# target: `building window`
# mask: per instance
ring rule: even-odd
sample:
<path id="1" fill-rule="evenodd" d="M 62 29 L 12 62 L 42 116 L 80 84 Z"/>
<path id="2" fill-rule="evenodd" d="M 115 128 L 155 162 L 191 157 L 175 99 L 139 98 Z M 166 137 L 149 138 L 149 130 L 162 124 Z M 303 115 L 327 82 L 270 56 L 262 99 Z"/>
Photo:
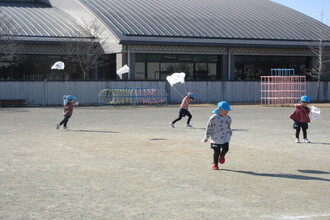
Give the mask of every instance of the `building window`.
<path id="1" fill-rule="evenodd" d="M 148 72 L 147 73 L 147 79 L 150 80 L 156 80 L 160 79 L 160 63 L 154 62 L 148 62 L 147 67 Z"/>
<path id="2" fill-rule="evenodd" d="M 195 65 L 195 69 L 193 77 L 193 79 L 200 80 L 207 80 L 208 78 L 208 70 L 207 63 L 196 63 Z"/>
<path id="3" fill-rule="evenodd" d="M 186 75 L 186 80 L 192 80 L 193 78 L 193 63 L 178 63 L 171 62 L 167 63 L 161 63 L 161 71 L 160 78 L 161 80 L 165 80 L 167 76 L 172 74 L 176 72 L 184 72 Z"/>
<path id="4" fill-rule="evenodd" d="M 145 67 L 145 63 L 143 62 L 136 62 L 135 65 L 135 74 L 134 79 L 137 80 L 145 80 L 146 71 Z"/>
<path id="5" fill-rule="evenodd" d="M 309 65 L 309 57 L 279 56 L 235 56 L 234 71 L 234 80 L 253 81 L 259 81 L 261 76 L 265 76 L 270 75 L 271 69 L 276 68 L 294 68 L 297 75 L 304 75 L 304 71 Z"/>
<path id="6" fill-rule="evenodd" d="M 218 68 L 219 58 L 218 56 L 198 55 L 189 55 L 167 54 L 135 54 L 135 75 L 134 79 L 142 79 L 143 71 L 146 74 L 145 79 L 150 80 L 165 80 L 167 76 L 173 73 L 178 72 L 184 72 L 186 75 L 186 80 L 219 80 Z"/>
<path id="7" fill-rule="evenodd" d="M 216 80 L 217 78 L 217 64 L 215 63 L 208 63 L 208 76 L 209 80 Z"/>
<path id="8" fill-rule="evenodd" d="M 113 54 L 104 55 L 101 62 L 99 62 L 98 68 L 91 68 L 89 74 L 84 74 L 77 58 L 68 56 L 40 55 L 21 55 L 17 54 L 12 56 L 0 55 L 0 80 L 7 81 L 45 81 L 43 80 L 52 81 L 79 80 L 116 80 L 116 56 Z M 50 69 L 56 61 L 63 61 L 65 64 L 65 69 L 63 70 Z M 144 74 L 145 70 L 144 69 L 140 71 Z"/>

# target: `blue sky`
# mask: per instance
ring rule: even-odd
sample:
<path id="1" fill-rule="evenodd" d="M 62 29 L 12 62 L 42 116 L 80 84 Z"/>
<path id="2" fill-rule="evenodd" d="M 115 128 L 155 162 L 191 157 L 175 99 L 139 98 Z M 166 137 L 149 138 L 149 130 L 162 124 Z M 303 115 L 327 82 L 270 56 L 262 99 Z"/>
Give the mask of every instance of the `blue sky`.
<path id="1" fill-rule="evenodd" d="M 286 6 L 303 13 L 319 21 L 321 21 L 321 17 L 322 11 L 323 9 L 323 23 L 328 24 L 326 25 L 330 26 L 330 0 L 270 0 Z"/>

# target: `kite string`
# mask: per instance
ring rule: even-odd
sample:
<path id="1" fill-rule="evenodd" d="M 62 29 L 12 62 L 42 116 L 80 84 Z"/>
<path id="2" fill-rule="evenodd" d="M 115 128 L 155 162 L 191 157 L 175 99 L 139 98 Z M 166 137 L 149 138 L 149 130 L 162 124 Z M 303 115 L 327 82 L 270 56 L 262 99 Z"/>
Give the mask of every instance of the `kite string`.
<path id="1" fill-rule="evenodd" d="M 174 90 L 181 96 L 179 97 L 183 97 L 183 96 L 173 85 L 172 88 L 174 88 Z"/>

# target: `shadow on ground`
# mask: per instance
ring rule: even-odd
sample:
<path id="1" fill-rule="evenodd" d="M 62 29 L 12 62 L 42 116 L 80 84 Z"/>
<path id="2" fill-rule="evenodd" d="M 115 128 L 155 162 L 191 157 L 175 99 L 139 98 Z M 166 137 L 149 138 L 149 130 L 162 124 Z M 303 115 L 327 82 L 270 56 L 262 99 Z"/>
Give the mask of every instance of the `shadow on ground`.
<path id="1" fill-rule="evenodd" d="M 304 173 L 319 174 L 330 174 L 330 172 L 321 171 L 317 170 L 297 170 L 300 172 Z"/>
<path id="2" fill-rule="evenodd" d="M 155 141 L 160 140 L 168 140 L 164 138 L 150 138 L 152 139 L 148 139 L 151 140 Z"/>
<path id="3" fill-rule="evenodd" d="M 93 133 L 118 133 L 120 132 L 110 131 L 95 130 L 79 130 L 67 129 L 66 132 L 78 132 Z"/>
<path id="4" fill-rule="evenodd" d="M 246 174 L 250 175 L 267 177 L 282 178 L 294 179 L 305 180 L 314 180 L 325 181 L 330 182 L 330 179 L 315 177 L 301 175 L 291 174 L 284 174 L 280 173 L 276 174 L 266 173 L 258 173 L 251 171 L 244 171 L 225 169 L 220 169 L 223 171 L 233 172 Z"/>
<path id="5" fill-rule="evenodd" d="M 330 143 L 318 142 L 312 142 L 309 144 L 315 144 L 326 145 L 330 145 Z"/>
<path id="6" fill-rule="evenodd" d="M 249 130 L 247 129 L 232 129 L 232 131 L 242 131 L 247 132 Z"/>

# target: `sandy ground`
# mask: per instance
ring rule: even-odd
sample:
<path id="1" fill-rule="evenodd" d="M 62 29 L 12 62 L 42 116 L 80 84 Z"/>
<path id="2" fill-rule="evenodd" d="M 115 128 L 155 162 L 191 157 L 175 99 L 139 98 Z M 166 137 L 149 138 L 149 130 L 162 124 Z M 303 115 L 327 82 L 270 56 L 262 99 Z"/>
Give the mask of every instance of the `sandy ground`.
<path id="1" fill-rule="evenodd" d="M 190 110 L 193 115 L 192 123 L 195 128 L 184 128 L 186 118 L 177 123 L 175 130 L 168 125 L 178 115 L 178 106 L 158 107 L 77 107 L 69 123 L 70 130 L 56 130 L 55 126 L 62 118 L 62 108 L 0 108 L 1 125 L 0 130 L 0 219 L 162 219 L 330 219 L 330 140 L 329 133 L 330 109 L 328 105 L 321 106 L 322 119 L 312 122 L 308 131 L 309 139 L 313 142 L 296 144 L 291 121 L 288 117 L 294 109 L 287 107 L 270 107 L 233 105 L 231 114 L 233 121 L 232 127 L 234 130 L 229 152 L 224 163 L 217 172 L 211 169 L 212 153 L 208 143 L 201 143 L 206 124 L 214 107 L 208 105 L 198 106 L 191 105 Z"/>

